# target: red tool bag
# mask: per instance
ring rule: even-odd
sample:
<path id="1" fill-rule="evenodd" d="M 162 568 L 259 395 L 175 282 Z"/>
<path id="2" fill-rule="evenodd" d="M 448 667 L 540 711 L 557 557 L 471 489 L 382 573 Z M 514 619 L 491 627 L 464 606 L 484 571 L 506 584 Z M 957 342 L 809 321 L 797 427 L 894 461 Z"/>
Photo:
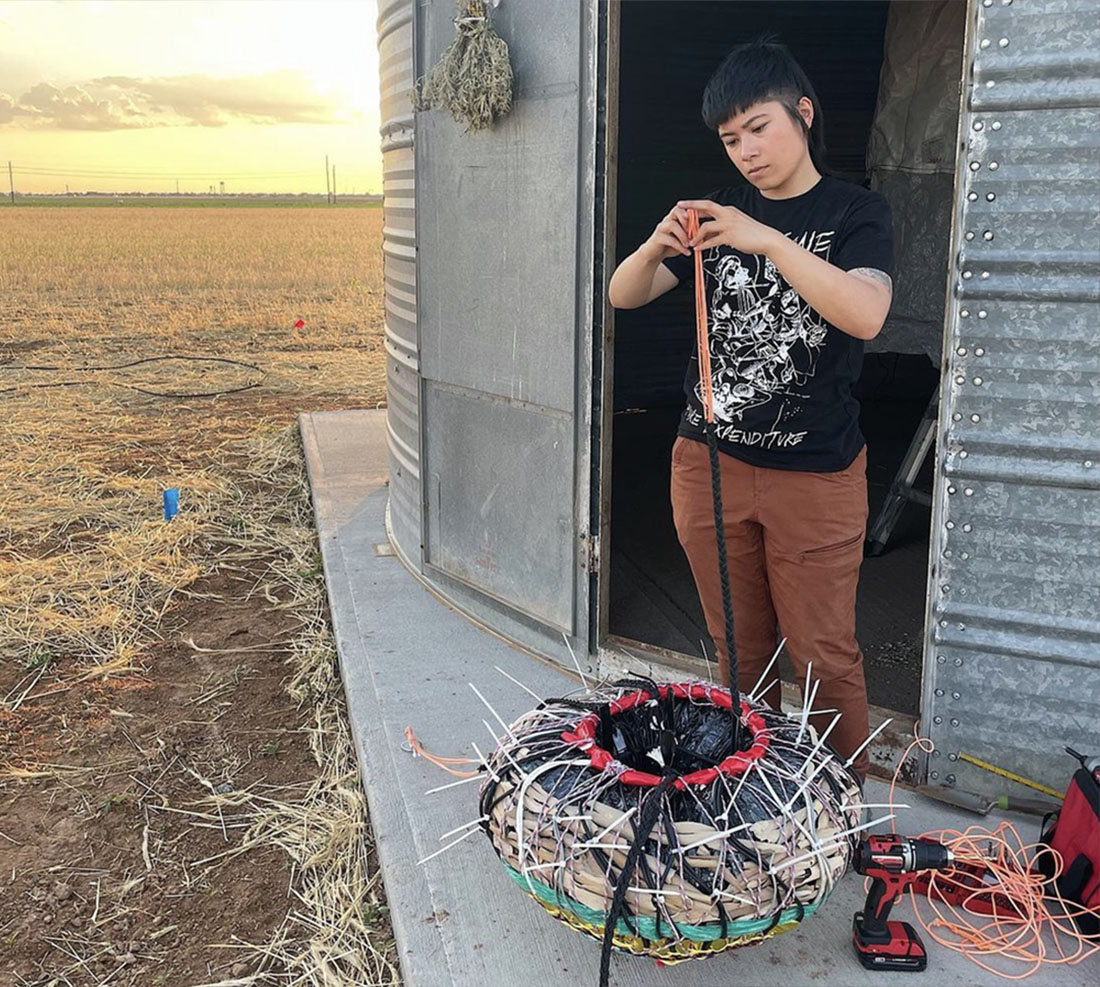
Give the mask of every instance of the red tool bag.
<path id="1" fill-rule="evenodd" d="M 1062 897 L 1092 910 L 1092 915 L 1076 916 L 1077 925 L 1083 934 L 1090 937 L 1100 936 L 1100 785 L 1092 772 L 1080 767 L 1075 773 L 1067 790 L 1063 805 L 1050 822 L 1045 818 L 1041 841 L 1059 852 L 1063 861 L 1063 869 L 1055 884 Z M 1038 869 L 1049 878 L 1053 876 L 1054 862 L 1052 856 L 1043 854 L 1037 862 Z"/>

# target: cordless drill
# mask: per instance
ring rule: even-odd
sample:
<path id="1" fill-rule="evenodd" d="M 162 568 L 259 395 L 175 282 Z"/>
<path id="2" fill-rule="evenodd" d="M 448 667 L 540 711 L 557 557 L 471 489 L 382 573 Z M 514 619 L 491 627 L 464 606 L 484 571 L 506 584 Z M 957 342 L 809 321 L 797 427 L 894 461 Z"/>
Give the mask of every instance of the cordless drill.
<path id="1" fill-rule="evenodd" d="M 921 938 L 908 922 L 888 921 L 889 912 L 904 891 L 922 871 L 952 867 L 953 856 L 950 850 L 939 842 L 891 835 L 873 835 L 858 844 L 853 865 L 857 872 L 873 879 L 863 911 L 855 913 L 853 925 L 853 942 L 857 957 L 866 969 L 922 972 L 927 967 L 927 957 Z"/>

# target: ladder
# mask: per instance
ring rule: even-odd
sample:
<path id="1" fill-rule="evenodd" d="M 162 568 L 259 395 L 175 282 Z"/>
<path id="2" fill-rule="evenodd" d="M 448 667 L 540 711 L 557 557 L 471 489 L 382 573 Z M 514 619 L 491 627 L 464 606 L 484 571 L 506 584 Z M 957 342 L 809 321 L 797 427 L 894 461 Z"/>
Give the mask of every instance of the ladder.
<path id="1" fill-rule="evenodd" d="M 891 534 L 907 502 L 915 502 L 931 508 L 931 493 L 913 488 L 913 484 L 933 444 L 937 426 L 939 399 L 939 385 L 931 397 L 920 422 L 892 483 L 886 498 L 865 540 L 864 557 L 877 557 L 885 552 Z"/>

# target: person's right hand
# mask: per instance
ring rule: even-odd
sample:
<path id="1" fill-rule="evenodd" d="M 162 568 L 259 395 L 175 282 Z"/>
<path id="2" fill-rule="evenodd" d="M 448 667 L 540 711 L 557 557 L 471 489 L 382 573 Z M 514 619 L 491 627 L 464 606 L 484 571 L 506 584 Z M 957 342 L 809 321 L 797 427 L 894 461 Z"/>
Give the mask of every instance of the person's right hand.
<path id="1" fill-rule="evenodd" d="M 690 256 L 691 252 L 687 230 L 687 211 L 675 205 L 672 210 L 665 216 L 642 246 L 649 255 L 658 261 L 680 254 Z"/>

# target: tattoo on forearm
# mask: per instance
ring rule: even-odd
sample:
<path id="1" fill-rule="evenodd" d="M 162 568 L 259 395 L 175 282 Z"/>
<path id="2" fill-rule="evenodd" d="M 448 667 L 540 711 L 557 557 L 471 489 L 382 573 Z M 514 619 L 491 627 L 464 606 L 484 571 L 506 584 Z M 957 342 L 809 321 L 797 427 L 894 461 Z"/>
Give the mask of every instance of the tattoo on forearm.
<path id="1" fill-rule="evenodd" d="M 848 273 L 856 275 L 861 275 L 882 284 L 892 292 L 892 278 L 887 274 L 879 269 L 863 267 L 850 270 Z"/>

